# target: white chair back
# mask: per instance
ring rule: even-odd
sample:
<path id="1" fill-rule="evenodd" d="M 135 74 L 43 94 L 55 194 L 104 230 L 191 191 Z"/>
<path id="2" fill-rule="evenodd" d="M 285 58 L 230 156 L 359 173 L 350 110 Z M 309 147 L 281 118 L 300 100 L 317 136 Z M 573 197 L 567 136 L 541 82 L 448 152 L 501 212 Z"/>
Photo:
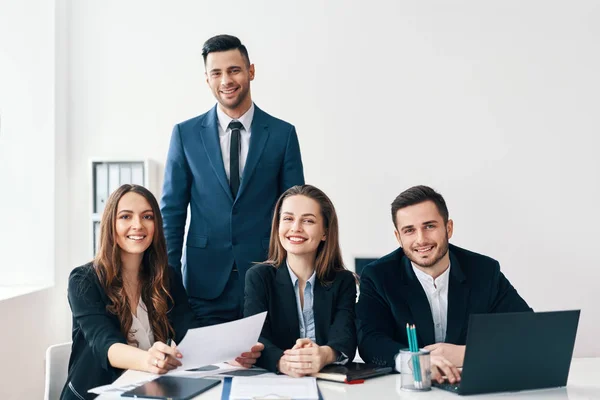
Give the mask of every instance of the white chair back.
<path id="1" fill-rule="evenodd" d="M 72 341 L 67 343 L 51 345 L 46 351 L 45 366 L 45 387 L 44 400 L 58 400 L 67 379 L 68 363 L 70 357 Z"/>

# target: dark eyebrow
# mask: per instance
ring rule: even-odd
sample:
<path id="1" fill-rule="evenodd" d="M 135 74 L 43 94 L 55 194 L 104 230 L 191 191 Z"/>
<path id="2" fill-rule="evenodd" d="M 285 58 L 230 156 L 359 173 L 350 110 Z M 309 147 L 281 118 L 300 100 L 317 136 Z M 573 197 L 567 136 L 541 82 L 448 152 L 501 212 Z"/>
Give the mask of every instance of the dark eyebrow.
<path id="1" fill-rule="evenodd" d="M 129 213 L 133 214 L 133 211 L 129 210 L 122 210 L 118 212 L 118 214 L 125 213 Z M 153 210 L 151 209 L 147 209 L 149 210 L 145 210 L 141 213 L 143 214 L 144 213 L 153 212 Z"/>
<path id="2" fill-rule="evenodd" d="M 316 218 L 316 216 L 314 214 L 310 213 L 306 213 L 301 215 L 303 217 L 307 216 L 311 216 Z M 285 211 L 283 212 L 282 213 L 282 214 L 291 215 L 293 216 L 294 214 L 290 212 Z"/>
<path id="3" fill-rule="evenodd" d="M 437 224 L 438 224 L 438 221 L 434 220 L 429 220 L 431 221 L 427 221 L 422 224 L 422 225 Z"/>
<path id="4" fill-rule="evenodd" d="M 414 226 L 412 225 L 409 225 L 401 227 L 401 230 L 404 230 L 410 228 L 414 228 Z"/>

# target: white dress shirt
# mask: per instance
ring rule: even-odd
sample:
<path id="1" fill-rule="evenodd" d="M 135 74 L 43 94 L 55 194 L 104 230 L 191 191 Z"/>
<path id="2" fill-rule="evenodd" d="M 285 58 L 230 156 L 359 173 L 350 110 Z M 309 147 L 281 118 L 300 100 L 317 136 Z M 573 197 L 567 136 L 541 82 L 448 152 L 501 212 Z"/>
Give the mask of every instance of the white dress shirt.
<path id="1" fill-rule="evenodd" d="M 143 350 L 147 350 L 151 348 L 155 341 L 152 329 L 149 322 L 147 307 L 140 297 L 137 308 L 137 316 L 132 313 L 132 324 L 130 332 L 138 343 L 137 347 Z"/>
<path id="2" fill-rule="evenodd" d="M 217 106 L 218 128 L 219 138 L 225 170 L 228 181 L 230 180 L 230 153 L 231 131 L 228 127 L 229 124 L 233 119 L 223 112 L 219 106 Z M 248 111 L 236 120 L 240 122 L 244 127 L 240 131 L 240 152 L 239 169 L 240 183 L 243 178 L 243 172 L 248 153 L 251 133 L 251 125 L 255 109 L 253 102 Z"/>
<path id="3" fill-rule="evenodd" d="M 423 288 L 429 302 L 434 323 L 435 339 L 436 343 L 444 342 L 446 337 L 447 323 L 448 297 L 449 276 L 450 266 L 435 280 L 429 275 L 419 269 L 411 262 L 414 271 Z"/>

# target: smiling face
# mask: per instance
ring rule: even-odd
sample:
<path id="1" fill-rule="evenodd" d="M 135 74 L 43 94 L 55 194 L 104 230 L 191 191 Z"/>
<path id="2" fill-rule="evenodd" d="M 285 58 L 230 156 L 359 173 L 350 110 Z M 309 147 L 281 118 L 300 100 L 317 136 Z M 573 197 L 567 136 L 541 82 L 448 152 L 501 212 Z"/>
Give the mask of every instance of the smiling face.
<path id="1" fill-rule="evenodd" d="M 314 200 L 308 197 L 301 195 L 295 195 L 286 198 L 282 203 L 278 230 L 280 243 L 288 253 L 298 256 L 307 256 L 315 260 L 319 245 L 326 240 L 326 234 L 319 204 Z"/>
<path id="2" fill-rule="evenodd" d="M 153 241 L 155 229 L 155 225 L 154 214 L 150 205 L 146 199 L 141 195 L 134 192 L 128 192 L 122 196 L 118 203 L 115 225 L 116 241 L 122 252 L 126 254 L 134 254 L 141 255 L 149 248 Z"/>
<path id="3" fill-rule="evenodd" d="M 205 66 L 206 68 L 206 80 L 214 95 L 224 112 L 233 118 L 238 118 L 250 108 L 252 102 L 250 92 L 250 83 L 254 78 L 254 64 L 249 64 L 238 49 L 224 51 L 212 52 L 207 55 Z"/>
<path id="4" fill-rule="evenodd" d="M 449 264 L 448 244 L 453 232 L 453 221 L 449 219 L 446 225 L 438 209 L 433 201 L 427 201 L 399 209 L 396 214 L 396 226 L 395 235 L 405 254 L 413 263 L 422 268 L 443 271 Z"/>

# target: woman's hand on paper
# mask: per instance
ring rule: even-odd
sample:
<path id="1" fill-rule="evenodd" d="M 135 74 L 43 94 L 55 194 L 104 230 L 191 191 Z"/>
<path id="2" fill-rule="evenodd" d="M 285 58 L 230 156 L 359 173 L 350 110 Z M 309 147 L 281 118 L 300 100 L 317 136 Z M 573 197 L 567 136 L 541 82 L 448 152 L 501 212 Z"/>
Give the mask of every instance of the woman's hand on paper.
<path id="1" fill-rule="evenodd" d="M 177 349 L 173 342 L 171 347 L 162 342 L 156 341 L 153 345 L 147 352 L 147 371 L 156 374 L 163 374 L 182 365 L 182 363 L 177 359 L 183 357 L 181 353 Z"/>
<path id="2" fill-rule="evenodd" d="M 228 362 L 230 365 L 239 366 L 247 368 L 251 368 L 255 364 L 257 359 L 261 356 L 262 352 L 264 349 L 264 345 L 261 343 L 256 343 L 250 350 L 249 352 L 245 352 L 243 353 L 233 361 Z"/>

